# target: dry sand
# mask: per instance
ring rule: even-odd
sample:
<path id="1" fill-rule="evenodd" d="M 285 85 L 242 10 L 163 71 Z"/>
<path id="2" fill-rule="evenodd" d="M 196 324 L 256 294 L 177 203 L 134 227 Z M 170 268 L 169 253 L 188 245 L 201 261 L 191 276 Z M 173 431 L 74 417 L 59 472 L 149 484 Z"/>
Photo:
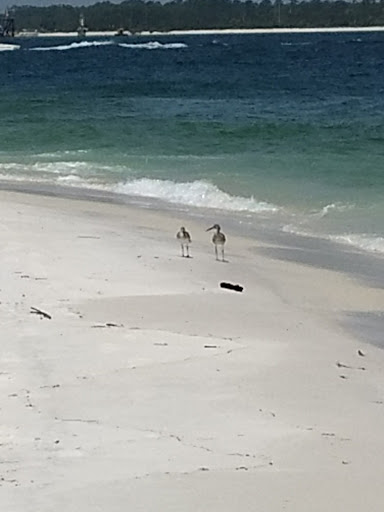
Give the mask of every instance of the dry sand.
<path id="1" fill-rule="evenodd" d="M 127 206 L 1 191 L 0 253 L 1 271 L 0 296 L 1 347 L 0 360 L 0 508 L 5 512 L 221 511 L 355 512 L 382 512 L 384 499 L 383 473 L 384 433 L 384 352 L 343 327 L 341 319 L 353 311 L 381 314 L 384 303 L 384 290 L 342 273 L 267 257 L 260 242 L 243 238 L 226 230 L 228 263 L 216 263 L 206 223 Z M 192 259 L 182 258 L 174 235 L 182 224 L 193 233 Z M 244 285 L 243 294 L 219 288 L 222 280 Z M 51 320 L 31 312 L 31 306 L 50 314 Z"/>
<path id="2" fill-rule="evenodd" d="M 246 34 L 269 34 L 274 33 L 278 34 L 301 33 L 336 33 L 343 32 L 347 33 L 360 32 L 379 32 L 384 31 L 384 26 L 364 26 L 362 27 L 327 27 L 297 28 L 293 27 L 287 28 L 256 28 L 246 29 L 242 28 L 238 29 L 207 29 L 185 30 L 173 30 L 168 32 L 148 31 L 137 32 L 132 35 L 136 36 L 144 36 L 195 35 Z M 17 33 L 17 37 L 78 37 L 78 32 L 61 32 L 45 33 L 22 31 Z M 86 35 L 86 38 L 93 37 L 110 37 L 120 35 L 115 31 L 95 31 L 89 30 Z M 131 35 L 128 30 L 122 35 Z"/>

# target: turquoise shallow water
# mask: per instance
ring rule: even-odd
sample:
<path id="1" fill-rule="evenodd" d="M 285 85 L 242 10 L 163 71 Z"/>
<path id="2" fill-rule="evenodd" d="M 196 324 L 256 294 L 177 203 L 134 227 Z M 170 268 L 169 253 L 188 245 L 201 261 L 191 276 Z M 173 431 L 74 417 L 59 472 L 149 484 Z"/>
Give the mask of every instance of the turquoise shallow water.
<path id="1" fill-rule="evenodd" d="M 216 217 L 233 212 L 243 224 L 272 226 L 283 231 L 330 238 L 369 251 L 384 252 L 384 144 L 384 33 L 333 34 L 272 34 L 254 35 L 156 36 L 145 38 L 102 38 L 80 41 L 67 38 L 42 38 L 13 40 L 13 49 L 0 45 L 0 179 L 103 190 L 151 200 L 160 200 L 177 208 L 210 211 Z"/>

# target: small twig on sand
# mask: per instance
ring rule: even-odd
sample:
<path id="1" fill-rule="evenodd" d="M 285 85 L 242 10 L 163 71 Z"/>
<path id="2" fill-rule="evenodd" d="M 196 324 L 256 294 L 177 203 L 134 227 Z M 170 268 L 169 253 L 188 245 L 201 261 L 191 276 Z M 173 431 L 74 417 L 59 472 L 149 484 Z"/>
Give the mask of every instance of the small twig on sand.
<path id="1" fill-rule="evenodd" d="M 114 327 L 123 327 L 123 324 L 117 324 L 110 322 L 108 322 L 104 324 L 97 324 L 90 326 L 93 328 L 102 328 L 109 327 L 107 328 Z"/>
<path id="2" fill-rule="evenodd" d="M 367 368 L 363 367 L 355 367 L 346 365 L 340 362 L 336 362 L 337 367 L 341 368 L 345 368 L 350 369 L 361 370 L 363 371 Z"/>
<path id="3" fill-rule="evenodd" d="M 51 319 L 52 319 L 52 316 L 49 314 L 37 308 L 33 307 L 31 307 L 31 309 L 30 313 L 33 314 L 37 314 L 44 318 Z"/>

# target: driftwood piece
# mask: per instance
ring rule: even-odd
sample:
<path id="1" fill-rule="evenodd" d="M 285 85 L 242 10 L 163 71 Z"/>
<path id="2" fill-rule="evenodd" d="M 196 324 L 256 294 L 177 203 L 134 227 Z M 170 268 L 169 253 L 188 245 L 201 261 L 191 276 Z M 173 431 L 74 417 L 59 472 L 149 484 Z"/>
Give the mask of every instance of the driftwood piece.
<path id="1" fill-rule="evenodd" d="M 239 292 L 242 292 L 244 288 L 243 287 L 243 286 L 236 284 L 236 285 L 226 282 L 221 282 L 220 285 L 221 288 L 223 288 Z"/>
<path id="2" fill-rule="evenodd" d="M 30 312 L 31 314 L 35 314 L 39 315 L 44 318 L 51 319 L 52 319 L 52 316 L 49 314 L 37 308 L 33 307 L 31 307 L 31 311 Z"/>

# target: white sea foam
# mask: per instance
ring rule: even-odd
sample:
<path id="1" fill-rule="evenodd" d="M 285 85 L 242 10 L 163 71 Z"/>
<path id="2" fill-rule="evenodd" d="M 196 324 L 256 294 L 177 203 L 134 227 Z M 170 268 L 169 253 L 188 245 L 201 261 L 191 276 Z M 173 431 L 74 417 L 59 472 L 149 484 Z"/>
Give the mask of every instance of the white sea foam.
<path id="1" fill-rule="evenodd" d="M 168 49 L 180 49 L 187 48 L 187 45 L 183 43 L 161 43 L 157 41 L 152 41 L 145 43 L 133 43 L 129 44 L 127 43 L 119 43 L 120 48 L 121 47 L 133 49 L 145 49 L 149 50 Z"/>
<path id="2" fill-rule="evenodd" d="M 384 237 L 361 234 L 346 234 L 342 235 L 333 235 L 328 238 L 334 241 L 352 246 L 366 251 L 378 253 L 384 253 Z"/>
<path id="3" fill-rule="evenodd" d="M 377 236 L 370 234 L 353 234 L 327 235 L 325 234 L 321 235 L 312 233 L 292 224 L 283 226 L 282 230 L 287 233 L 305 237 L 310 237 L 319 236 L 328 240 L 347 245 L 370 252 L 379 253 L 384 253 L 384 237 L 377 235 Z"/>
<path id="4" fill-rule="evenodd" d="M 0 52 L 3 51 L 12 51 L 20 49 L 20 45 L 10 44 L 0 44 Z"/>
<path id="5" fill-rule="evenodd" d="M 71 156 L 75 156 L 79 154 L 87 154 L 89 151 L 85 149 L 79 149 L 77 150 L 67 150 L 52 152 L 47 152 L 37 153 L 33 155 L 36 158 L 48 159 L 61 158 L 64 156 L 66 157 Z"/>
<path id="6" fill-rule="evenodd" d="M 282 227 L 282 231 L 286 233 L 288 233 L 300 236 L 307 237 L 314 236 L 311 233 L 303 229 L 302 228 L 292 224 L 287 224 Z"/>
<path id="7" fill-rule="evenodd" d="M 277 206 L 263 201 L 259 201 L 252 197 L 233 196 L 221 190 L 216 186 L 206 181 L 200 180 L 189 182 L 177 182 L 166 180 L 144 178 L 130 180 L 118 183 L 112 181 L 118 177 L 123 169 L 88 162 L 70 161 L 59 161 L 57 162 L 37 162 L 31 164 L 19 163 L 0 163 L 0 180 L 13 180 L 40 183 L 54 183 L 64 186 L 75 186 L 79 188 L 90 189 L 122 194 L 145 198 L 159 199 L 169 203 L 187 206 L 220 209 L 230 211 L 257 213 L 273 213 L 279 210 Z M 109 182 L 105 180 L 106 176 L 111 177 Z"/>
<path id="8" fill-rule="evenodd" d="M 31 51 L 61 51 L 78 49 L 103 46 L 108 46 L 114 44 L 112 41 L 81 41 L 79 42 L 75 42 L 65 45 L 61 45 L 46 47 L 38 47 L 30 48 Z"/>
<path id="9" fill-rule="evenodd" d="M 314 213 L 313 216 L 320 218 L 322 218 L 328 215 L 329 213 L 334 212 L 344 212 L 350 210 L 354 208 L 354 205 L 350 204 L 336 203 L 330 203 L 323 207 L 321 210 Z"/>
<path id="10" fill-rule="evenodd" d="M 57 181 L 62 184 L 71 185 L 73 184 L 77 186 L 80 186 L 84 184 L 84 180 L 78 176 L 74 174 L 69 174 L 71 175 L 64 176 L 60 176 Z"/>
<path id="11" fill-rule="evenodd" d="M 179 204 L 197 207 L 211 208 L 242 212 L 276 212 L 279 208 L 275 205 L 264 202 L 257 201 L 252 197 L 233 196 L 221 190 L 210 182 L 202 181 L 184 182 L 178 183 L 168 180 L 162 180 L 142 178 L 130 181 L 117 185 L 115 189 L 116 192 L 130 195 L 147 197 L 159 199 L 175 204 Z"/>
<path id="12" fill-rule="evenodd" d="M 21 162 L 6 162 L 0 163 L 0 179 L 9 179 L 31 181 L 38 183 L 45 182 L 55 183 L 69 176 L 78 176 L 85 188 L 92 185 L 92 178 L 97 175 L 105 175 L 113 172 L 116 168 L 100 164 L 96 164 L 92 162 L 80 161 L 67 161 L 42 161 L 29 163 Z"/>

